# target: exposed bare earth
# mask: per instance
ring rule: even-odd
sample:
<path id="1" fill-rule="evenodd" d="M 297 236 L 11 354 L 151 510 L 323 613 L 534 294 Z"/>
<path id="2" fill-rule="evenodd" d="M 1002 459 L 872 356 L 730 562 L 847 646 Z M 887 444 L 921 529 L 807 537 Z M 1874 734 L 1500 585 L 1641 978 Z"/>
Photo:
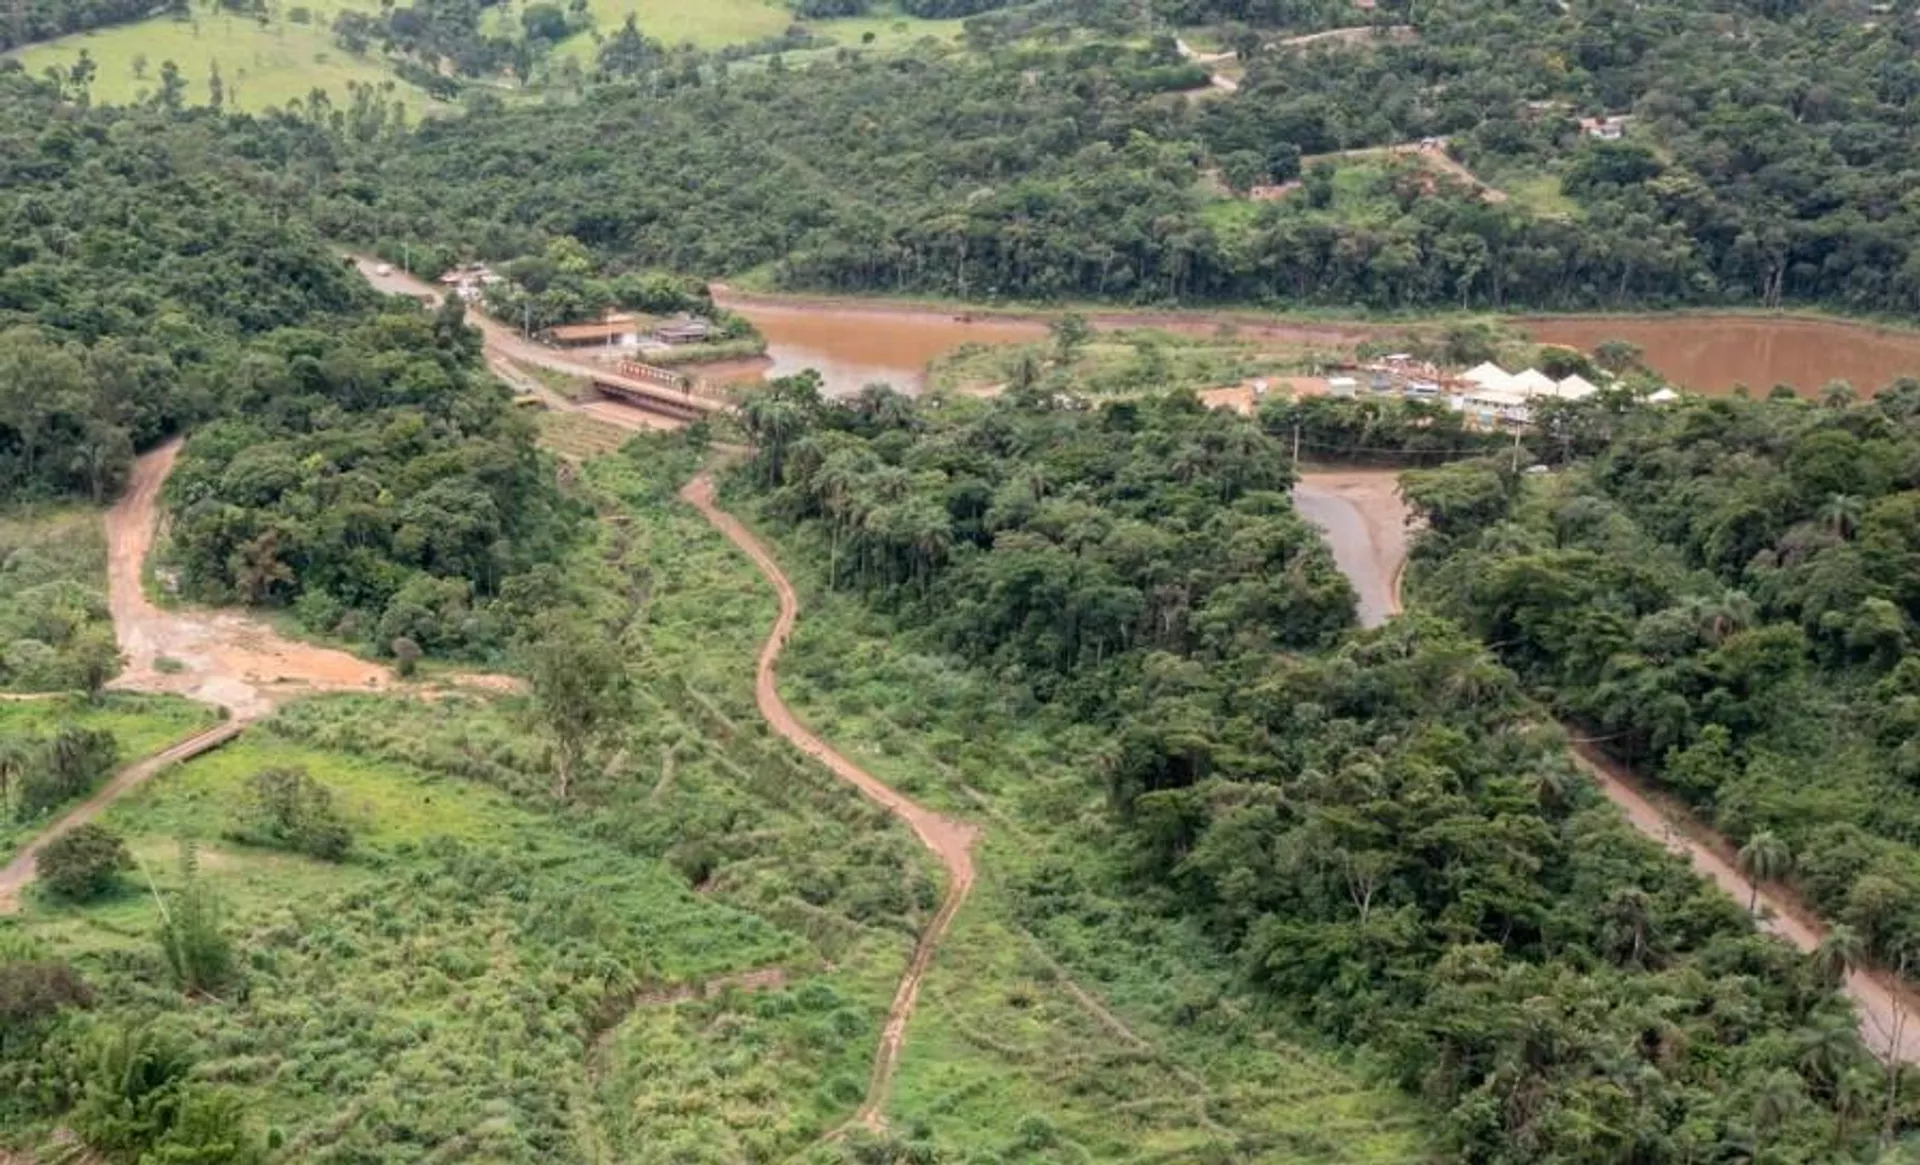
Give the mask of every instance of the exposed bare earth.
<path id="1" fill-rule="evenodd" d="M 1361 595 L 1361 622 L 1372 627 L 1401 610 L 1400 585 L 1406 561 L 1408 509 L 1398 494 L 1395 471 L 1351 470 L 1304 473 L 1295 494 L 1304 515 L 1328 531 L 1337 563 Z M 1761 907 L 1758 925 L 1804 952 L 1812 952 L 1826 935 L 1826 927 L 1786 888 L 1769 884 L 1757 887 L 1736 870 L 1730 844 L 1672 801 L 1646 788 L 1636 776 L 1586 743 L 1576 743 L 1569 754 L 1637 829 L 1689 863 L 1743 906 L 1754 900 Z M 1907 1018 L 1917 1010 L 1913 994 L 1895 978 L 1877 969 L 1851 973 L 1843 987 L 1855 1004 L 1863 1040 L 1877 1055 L 1920 1064 L 1920 1031 Z M 1368 595 L 1382 605 L 1370 609 Z"/>
<path id="2" fill-rule="evenodd" d="M 226 721 L 119 770 L 107 784 L 34 837 L 0 872 L 0 915 L 18 910 L 20 890 L 33 878 L 35 857 L 49 842 L 91 819 L 118 798 L 165 769 L 226 743 L 288 696 L 309 692 L 387 690 L 399 683 L 391 670 L 339 650 L 288 641 L 260 622 L 239 613 L 193 610 L 164 611 L 151 602 L 143 588 L 142 571 L 157 533 L 160 491 L 179 454 L 177 438 L 137 458 L 126 492 L 106 515 L 109 608 L 126 667 L 109 687 L 118 690 L 177 694 L 223 709 Z M 444 682 L 455 687 L 496 692 L 517 690 L 521 682 L 511 676 L 452 675 Z M 430 700 L 445 692 L 444 687 L 416 686 L 407 690 Z"/>
<path id="3" fill-rule="evenodd" d="M 926 809 L 852 763 L 803 726 L 777 693 L 777 662 L 796 623 L 799 609 L 796 592 L 775 559 L 739 521 L 716 505 L 712 478 L 704 473 L 688 484 L 680 494 L 749 558 L 776 589 L 780 612 L 759 656 L 756 677 L 756 698 L 760 711 L 774 731 L 912 828 L 921 843 L 941 861 L 949 874 L 945 898 L 920 937 L 896 991 L 872 1067 L 867 1095 L 854 1120 L 876 1130 L 882 1125 L 881 1114 L 896 1069 L 921 986 L 939 944 L 972 887 L 975 876 L 971 848 L 978 835 L 974 827 Z"/>
<path id="4" fill-rule="evenodd" d="M 389 686 L 394 680 L 389 670 L 341 651 L 287 641 L 259 622 L 233 612 L 163 611 L 148 598 L 142 586 L 142 570 L 156 536 L 159 492 L 180 451 L 177 439 L 138 458 L 126 494 L 110 509 L 106 520 L 109 551 L 109 602 L 117 637 L 128 664 L 113 686 L 119 689 L 180 694 L 228 709 L 236 720 L 252 720 L 270 711 L 277 696 L 291 690 L 369 690 Z M 178 670 L 160 671 L 160 659 L 171 660 Z"/>

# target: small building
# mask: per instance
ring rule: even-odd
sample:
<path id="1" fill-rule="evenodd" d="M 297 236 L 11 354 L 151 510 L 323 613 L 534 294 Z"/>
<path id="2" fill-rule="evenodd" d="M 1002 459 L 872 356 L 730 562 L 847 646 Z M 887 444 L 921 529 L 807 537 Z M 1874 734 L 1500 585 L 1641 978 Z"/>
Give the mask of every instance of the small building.
<path id="1" fill-rule="evenodd" d="M 633 348 L 638 345 L 640 337 L 637 323 L 632 316 L 615 314 L 591 323 L 555 326 L 549 330 L 548 337 L 559 346 L 571 348 L 602 347 Z"/>
<path id="2" fill-rule="evenodd" d="M 708 320 L 695 318 L 687 318 L 663 325 L 654 331 L 654 339 L 669 345 L 681 345 L 707 342 L 713 338 L 714 328 Z"/>
<path id="3" fill-rule="evenodd" d="M 1412 379 L 1407 382 L 1405 393 L 1407 397 L 1415 399 L 1436 399 L 1440 394 L 1440 385 L 1436 381 L 1424 379 Z"/>
<path id="4" fill-rule="evenodd" d="M 1342 397 L 1351 398 L 1357 395 L 1358 383 L 1354 378 L 1345 376 L 1336 376 L 1328 379 L 1327 384 L 1329 394 L 1335 397 Z"/>
<path id="5" fill-rule="evenodd" d="M 1581 118 L 1579 124 L 1583 133 L 1594 139 L 1608 141 L 1619 141 L 1624 135 L 1629 118 L 1625 115 L 1610 115 L 1596 118 Z"/>

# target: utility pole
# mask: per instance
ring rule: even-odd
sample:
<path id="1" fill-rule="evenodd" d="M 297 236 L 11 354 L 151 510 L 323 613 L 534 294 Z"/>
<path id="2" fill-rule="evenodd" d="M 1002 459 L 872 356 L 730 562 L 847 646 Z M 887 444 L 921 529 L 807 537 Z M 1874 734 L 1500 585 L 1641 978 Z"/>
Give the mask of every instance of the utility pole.
<path id="1" fill-rule="evenodd" d="M 411 275 L 410 256 L 410 242 L 403 242 L 403 271 L 408 274 Z"/>
<path id="2" fill-rule="evenodd" d="M 1514 431 L 1514 438 L 1511 459 L 1511 472 L 1517 474 L 1519 470 L 1519 464 L 1522 430 L 1517 426 Z"/>
<path id="3" fill-rule="evenodd" d="M 1297 468 L 1300 460 L 1301 438 L 1301 430 L 1300 425 L 1297 420 L 1293 426 L 1292 461 Z"/>
<path id="4" fill-rule="evenodd" d="M 531 303 L 529 299 L 523 305 L 523 337 L 530 341 L 531 335 Z"/>

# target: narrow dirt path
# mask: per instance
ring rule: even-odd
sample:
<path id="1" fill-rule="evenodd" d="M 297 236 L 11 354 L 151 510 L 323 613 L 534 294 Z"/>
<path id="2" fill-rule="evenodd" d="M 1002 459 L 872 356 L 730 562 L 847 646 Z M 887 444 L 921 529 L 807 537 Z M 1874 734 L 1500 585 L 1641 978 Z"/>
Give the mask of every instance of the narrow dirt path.
<path id="1" fill-rule="evenodd" d="M 797 622 L 799 607 L 796 591 L 774 558 L 743 524 L 716 504 L 713 479 L 703 472 L 683 489 L 680 494 L 752 561 L 776 590 L 780 612 L 758 658 L 755 689 L 759 710 L 774 731 L 912 828 L 921 843 L 941 861 L 949 874 L 945 898 L 920 937 L 896 991 L 873 1063 L 866 1098 L 854 1117 L 855 1122 L 877 1130 L 922 983 L 938 947 L 973 885 L 975 874 L 971 849 L 979 834 L 974 827 L 926 809 L 846 759 L 800 723 L 778 694 L 776 664 Z"/>
<path id="2" fill-rule="evenodd" d="M 37 855 L 50 843 L 93 818 L 120 797 L 171 765 L 181 763 L 219 747 L 239 735 L 247 727 L 243 721 L 229 720 L 202 731 L 163 750 L 125 767 L 85 801 L 71 810 L 29 842 L 0 872 L 0 915 L 10 914 L 18 910 L 20 891 L 34 878 Z"/>
<path id="3" fill-rule="evenodd" d="M 1343 470 L 1303 472 L 1295 494 L 1304 515 L 1327 531 L 1339 566 L 1363 597 L 1360 612 L 1363 625 L 1376 626 L 1402 610 L 1401 587 L 1407 552 L 1406 525 L 1410 511 L 1397 492 L 1397 470 Z M 1743 907 L 1753 900 L 1765 907 L 1756 925 L 1810 954 L 1826 935 L 1826 926 L 1786 889 L 1764 884 L 1757 888 L 1735 868 L 1731 844 L 1670 799 L 1647 787 L 1639 778 L 1583 741 L 1574 743 L 1568 753 L 1634 827 L 1676 855 L 1685 857 L 1699 875 L 1714 883 Z M 1920 1025 L 1910 1021 L 1918 1008 L 1911 990 L 1883 971 L 1858 970 L 1849 975 L 1843 988 L 1855 1004 L 1863 1040 L 1878 1056 L 1920 1064 Z M 1384 595 L 1384 605 L 1369 609 L 1367 595 Z"/>

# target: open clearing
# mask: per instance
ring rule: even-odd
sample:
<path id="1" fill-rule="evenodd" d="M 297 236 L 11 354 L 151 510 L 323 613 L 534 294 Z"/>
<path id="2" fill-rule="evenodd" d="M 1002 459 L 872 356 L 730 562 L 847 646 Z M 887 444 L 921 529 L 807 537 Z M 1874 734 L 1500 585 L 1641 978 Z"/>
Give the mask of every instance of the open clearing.
<path id="1" fill-rule="evenodd" d="M 198 7 L 188 22 L 164 16 L 69 36 L 24 48 L 14 55 L 35 75 L 49 67 L 70 68 L 84 49 L 100 69 L 90 89 L 94 102 L 128 105 L 149 98 L 158 88 L 161 63 L 173 60 L 188 84 L 185 96 L 189 105 L 208 103 L 208 80 L 215 66 L 221 71 L 229 107 L 257 112 L 307 98 L 314 89 L 326 90 L 336 107 L 348 103 L 350 83 L 382 87 L 417 115 L 437 105 L 421 91 L 398 81 L 378 57 L 357 58 L 334 46 L 329 29 L 339 10 L 377 10 L 374 0 L 319 0 L 307 26 L 276 18 L 263 26 L 257 20 Z"/>

